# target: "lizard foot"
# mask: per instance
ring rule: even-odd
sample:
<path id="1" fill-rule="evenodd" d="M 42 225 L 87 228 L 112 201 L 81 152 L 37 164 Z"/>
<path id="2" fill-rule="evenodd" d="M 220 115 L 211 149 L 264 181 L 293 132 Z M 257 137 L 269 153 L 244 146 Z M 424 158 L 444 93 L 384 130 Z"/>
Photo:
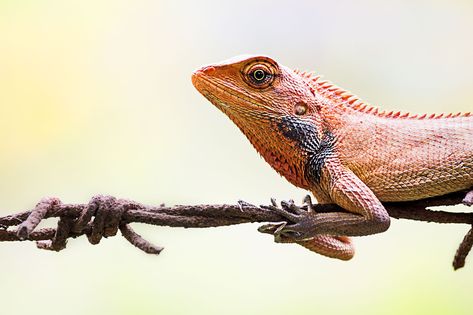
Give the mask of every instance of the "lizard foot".
<path id="1" fill-rule="evenodd" d="M 304 204 L 301 206 L 296 206 L 293 200 L 286 201 L 282 201 L 280 208 L 277 204 L 275 199 L 271 199 L 271 205 L 267 206 L 261 206 L 262 208 L 275 211 L 288 221 L 275 224 L 266 224 L 257 229 L 260 232 L 274 235 L 275 239 L 275 242 L 287 242 L 288 238 L 294 241 L 299 241 L 309 239 L 314 236 L 313 231 L 314 224 L 313 219 L 315 213 L 310 196 L 307 195 L 304 199 Z"/>
<path id="2" fill-rule="evenodd" d="M 468 206 L 472 206 L 473 204 L 473 189 L 472 191 L 468 192 L 462 202 L 464 202 L 462 203 Z"/>

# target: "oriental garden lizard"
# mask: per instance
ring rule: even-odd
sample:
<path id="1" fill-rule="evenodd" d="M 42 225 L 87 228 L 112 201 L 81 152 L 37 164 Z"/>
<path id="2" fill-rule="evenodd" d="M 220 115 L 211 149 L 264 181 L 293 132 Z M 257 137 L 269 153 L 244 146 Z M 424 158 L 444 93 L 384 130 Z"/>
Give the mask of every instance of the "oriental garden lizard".
<path id="1" fill-rule="evenodd" d="M 343 208 L 345 212 L 319 213 L 312 211 L 309 203 L 308 211 L 295 207 L 291 210 L 274 208 L 290 222 L 262 227 L 273 231 L 277 242 L 294 242 L 323 255 L 344 260 L 351 259 L 355 252 L 349 236 L 362 236 L 386 231 L 390 224 L 390 218 L 382 202 L 418 200 L 473 188 L 473 115 L 469 113 L 420 115 L 396 112 L 385 112 L 366 104 L 349 92 L 321 79 L 319 75 L 290 69 L 265 56 L 243 56 L 200 68 L 193 73 L 192 81 L 197 90 L 234 122 L 266 161 L 281 175 L 294 185 L 310 191 L 319 203 L 333 203 Z M 463 202 L 471 206 L 472 193 Z"/>

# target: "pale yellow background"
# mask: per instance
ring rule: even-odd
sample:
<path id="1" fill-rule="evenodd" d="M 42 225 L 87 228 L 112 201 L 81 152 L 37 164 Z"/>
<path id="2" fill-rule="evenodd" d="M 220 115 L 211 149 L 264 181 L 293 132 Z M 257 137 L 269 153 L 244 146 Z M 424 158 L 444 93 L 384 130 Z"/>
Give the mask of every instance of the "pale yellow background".
<path id="1" fill-rule="evenodd" d="M 266 165 L 232 123 L 194 90 L 189 78 L 195 67 L 244 53 L 265 53 L 290 67 L 315 70 L 381 108 L 418 112 L 472 111 L 473 69 L 473 2 L 456 0 L 432 1 L 154 1 L 52 1 L 0 0 L 0 215 L 29 209 L 43 196 L 58 196 L 66 202 L 86 202 L 93 194 L 104 193 L 148 203 L 232 203 L 241 198 L 254 203 L 267 203 L 270 197 L 301 199 L 306 193 L 291 186 Z M 269 236 L 256 233 L 256 225 L 187 230 L 134 225 L 137 231 L 166 248 L 159 257 L 146 256 L 119 237 L 103 240 L 99 246 L 90 246 L 84 238 L 70 241 L 66 250 L 60 253 L 38 251 L 32 243 L 0 243 L 0 314 L 433 314 L 473 314 L 473 258 L 463 271 L 453 272 L 450 262 L 467 226 L 449 226 L 393 220 L 391 229 L 384 234 L 356 239 L 357 255 L 350 263 L 331 260 L 292 245 L 275 245 Z"/>

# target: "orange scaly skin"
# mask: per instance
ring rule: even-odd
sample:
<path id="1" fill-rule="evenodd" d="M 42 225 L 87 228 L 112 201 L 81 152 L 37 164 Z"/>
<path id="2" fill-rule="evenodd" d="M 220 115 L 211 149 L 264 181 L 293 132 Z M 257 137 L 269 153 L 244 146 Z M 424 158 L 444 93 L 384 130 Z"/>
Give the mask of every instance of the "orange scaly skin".
<path id="1" fill-rule="evenodd" d="M 295 224 L 280 227 L 275 235 L 280 242 L 295 242 L 323 255 L 346 260 L 351 258 L 355 252 L 348 236 L 368 235 L 385 231 L 390 225 L 389 217 L 381 201 L 405 201 L 421 199 L 473 188 L 473 116 L 468 113 L 460 114 L 421 116 L 397 113 L 386 113 L 365 104 L 348 92 L 314 75 L 289 69 L 264 56 L 244 56 L 202 68 L 193 73 L 192 80 L 196 89 L 223 112 L 236 124 L 266 161 L 292 184 L 311 191 L 319 203 L 335 203 L 347 211 L 340 213 L 315 213 L 311 211 L 288 212 L 281 209 L 277 210 Z"/>

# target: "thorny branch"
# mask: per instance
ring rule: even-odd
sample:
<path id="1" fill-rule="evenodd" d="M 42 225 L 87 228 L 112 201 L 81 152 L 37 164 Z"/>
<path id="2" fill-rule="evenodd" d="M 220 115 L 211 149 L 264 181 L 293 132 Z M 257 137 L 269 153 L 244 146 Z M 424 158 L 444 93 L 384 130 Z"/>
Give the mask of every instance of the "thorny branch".
<path id="1" fill-rule="evenodd" d="M 163 248 L 152 244 L 133 231 L 129 224 L 134 222 L 163 226 L 191 228 L 200 228 L 224 226 L 244 223 L 265 222 L 282 222 L 287 221 L 276 212 L 271 210 L 271 206 L 257 206 L 241 201 L 234 205 L 179 205 L 168 207 L 164 205 L 156 206 L 147 206 L 131 201 L 108 196 L 99 195 L 92 198 L 88 204 L 63 204 L 58 198 L 44 198 L 32 210 L 0 218 L 0 241 L 21 241 L 28 240 L 37 241 L 37 248 L 59 251 L 66 247 L 67 239 L 86 235 L 91 244 L 98 244 L 102 237 L 115 236 L 119 229 L 125 239 L 143 251 L 150 254 L 159 254 Z M 473 213 L 464 213 L 428 210 L 430 207 L 455 205 L 460 204 L 473 205 L 473 192 L 469 192 L 466 196 L 464 191 L 443 196 L 416 201 L 383 204 L 392 218 L 441 223 L 468 224 L 471 228 L 461 243 L 454 258 L 453 265 L 454 269 L 458 269 L 464 266 L 465 260 L 473 245 Z M 42 220 L 50 217 L 59 217 L 57 228 L 51 228 L 35 229 Z M 316 213 L 344 211 L 335 205 L 323 205 L 317 204 L 312 207 Z M 281 207 L 287 207 L 287 203 L 281 203 Z M 307 205 L 302 205 L 302 209 L 307 209 Z"/>

